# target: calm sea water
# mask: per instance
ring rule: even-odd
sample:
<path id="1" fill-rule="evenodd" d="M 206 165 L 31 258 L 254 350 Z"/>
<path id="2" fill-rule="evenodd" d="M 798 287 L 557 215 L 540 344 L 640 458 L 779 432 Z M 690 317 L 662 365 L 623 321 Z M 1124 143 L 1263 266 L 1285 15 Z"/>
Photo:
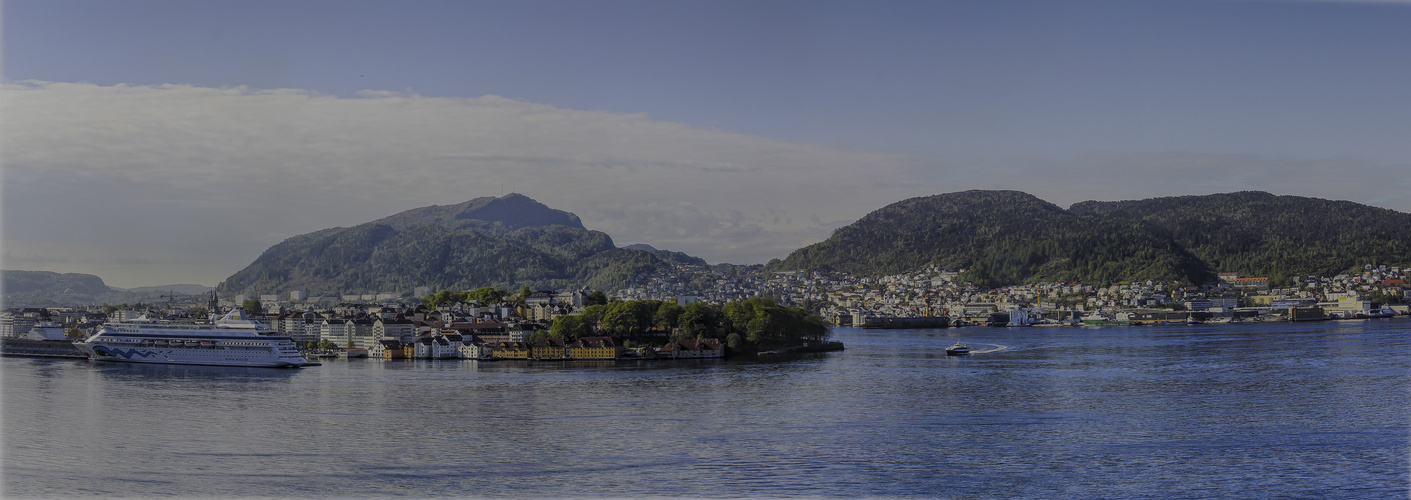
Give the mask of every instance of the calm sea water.
<path id="1" fill-rule="evenodd" d="M 3 372 L 3 496 L 201 497 L 783 497 L 1098 498 L 1245 497 L 1407 498 L 1411 478 L 1411 320 L 1215 326 L 1067 328 L 981 328 L 881 331 L 835 330 L 848 350 L 781 362 L 738 361 L 579 363 L 335 361 L 300 370 L 164 366 L 14 358 L 0 359 Z M 977 352 L 964 358 L 946 357 L 943 349 L 959 339 Z"/>

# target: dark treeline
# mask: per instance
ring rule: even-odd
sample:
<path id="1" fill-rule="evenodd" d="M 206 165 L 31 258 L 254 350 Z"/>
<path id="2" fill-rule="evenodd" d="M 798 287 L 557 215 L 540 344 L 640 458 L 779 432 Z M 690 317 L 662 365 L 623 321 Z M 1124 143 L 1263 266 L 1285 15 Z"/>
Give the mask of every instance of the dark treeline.
<path id="1" fill-rule="evenodd" d="M 732 350 L 763 350 L 801 345 L 806 342 L 820 342 L 828 339 L 832 332 L 823 318 L 803 308 L 779 305 L 770 298 L 757 297 L 742 301 L 729 303 L 721 307 L 699 302 L 681 306 L 674 302 L 652 300 L 618 301 L 587 306 L 582 314 L 557 317 L 549 330 L 537 333 L 531 342 L 546 337 L 560 338 L 570 342 L 583 337 L 607 335 L 622 343 L 661 344 L 677 340 L 714 338 L 721 339 Z"/>

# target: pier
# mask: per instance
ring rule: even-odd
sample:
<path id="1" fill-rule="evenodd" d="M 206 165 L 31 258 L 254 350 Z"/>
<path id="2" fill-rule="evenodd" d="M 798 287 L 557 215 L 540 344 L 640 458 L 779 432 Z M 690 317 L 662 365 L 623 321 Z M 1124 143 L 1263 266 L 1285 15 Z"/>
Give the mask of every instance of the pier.
<path id="1" fill-rule="evenodd" d="M 64 341 L 17 339 L 0 339 L 0 354 L 7 356 L 34 357 L 63 358 L 84 359 L 88 358 L 72 342 Z"/>

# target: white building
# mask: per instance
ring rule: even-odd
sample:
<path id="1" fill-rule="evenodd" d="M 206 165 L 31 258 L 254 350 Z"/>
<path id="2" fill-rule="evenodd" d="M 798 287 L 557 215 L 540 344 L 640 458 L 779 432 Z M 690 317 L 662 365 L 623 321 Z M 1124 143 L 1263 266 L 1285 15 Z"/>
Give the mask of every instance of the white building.
<path id="1" fill-rule="evenodd" d="M 351 326 L 347 320 L 339 319 L 326 319 L 320 323 L 320 328 L 319 341 L 329 341 L 335 344 L 339 347 L 345 347 L 350 339 L 349 330 L 351 330 Z"/>
<path id="2" fill-rule="evenodd" d="M 311 343 L 319 341 L 321 336 L 322 319 L 312 312 L 289 315 L 283 318 L 276 327 L 283 334 L 290 337 L 295 343 Z"/>
<path id="3" fill-rule="evenodd" d="M 417 333 L 415 324 L 411 321 L 407 320 L 385 319 L 380 319 L 373 322 L 373 334 L 374 340 L 404 340 L 404 338 L 415 337 Z"/>
<path id="4" fill-rule="evenodd" d="M 459 335 L 433 335 L 418 338 L 414 345 L 414 357 L 420 359 L 458 359 L 462 356 L 463 338 Z"/>
<path id="5" fill-rule="evenodd" d="M 36 323 L 34 318 L 24 316 L 15 314 L 9 311 L 0 312 L 0 338 L 18 338 L 22 337 L 30 331 Z"/>

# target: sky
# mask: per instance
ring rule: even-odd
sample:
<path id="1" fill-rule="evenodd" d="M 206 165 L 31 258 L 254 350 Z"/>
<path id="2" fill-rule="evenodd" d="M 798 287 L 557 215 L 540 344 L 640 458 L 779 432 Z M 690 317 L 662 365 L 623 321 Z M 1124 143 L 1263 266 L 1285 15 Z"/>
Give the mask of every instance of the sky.
<path id="1" fill-rule="evenodd" d="M 0 206 L 4 269 L 96 274 L 118 288 L 190 283 L 214 286 L 286 238 L 330 227 L 356 225 L 415 208 L 518 192 L 580 217 L 587 228 L 607 232 L 619 246 L 643 243 L 720 262 L 751 264 L 782 257 L 885 205 L 908 198 L 975 189 L 1019 189 L 1063 207 L 1085 200 L 1121 200 L 1253 190 L 1356 202 L 1407 212 L 1411 204 L 1411 2 L 1257 0 L 977 1 L 366 1 L 6 0 L 0 9 Z"/>

